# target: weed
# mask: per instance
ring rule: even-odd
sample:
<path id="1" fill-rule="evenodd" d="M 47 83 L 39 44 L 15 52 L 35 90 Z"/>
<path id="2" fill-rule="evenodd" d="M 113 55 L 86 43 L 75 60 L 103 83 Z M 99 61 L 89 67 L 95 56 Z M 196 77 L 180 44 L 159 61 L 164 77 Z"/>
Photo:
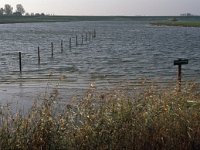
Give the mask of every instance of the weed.
<path id="1" fill-rule="evenodd" d="M 188 149 L 200 149 L 200 99 L 199 90 L 195 84 L 188 84 L 181 93 L 177 93 L 175 89 L 171 88 L 160 90 L 151 86 L 146 86 L 142 91 L 142 87 L 139 91 L 133 88 L 115 89 L 108 91 L 102 92 L 93 87 L 88 90 L 82 100 L 68 104 L 64 106 L 57 101 L 58 91 L 55 91 L 51 94 L 41 97 L 42 104 L 34 103 L 29 112 L 25 115 L 21 115 L 20 113 L 12 114 L 9 109 L 9 106 L 1 108 L 0 115 L 0 149 L 101 149 L 158 149 Z"/>

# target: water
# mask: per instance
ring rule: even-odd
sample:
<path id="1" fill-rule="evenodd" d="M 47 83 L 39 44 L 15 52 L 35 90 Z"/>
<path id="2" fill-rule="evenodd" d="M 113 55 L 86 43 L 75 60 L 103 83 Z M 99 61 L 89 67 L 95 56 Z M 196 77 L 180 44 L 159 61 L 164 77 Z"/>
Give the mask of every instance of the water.
<path id="1" fill-rule="evenodd" d="M 136 82 L 139 78 L 144 77 L 157 81 L 164 82 L 176 80 L 176 76 L 177 66 L 173 66 L 173 61 L 178 58 L 185 58 L 189 59 L 189 64 L 183 66 L 183 79 L 199 81 L 200 70 L 199 66 L 200 60 L 199 50 L 200 46 L 200 28 L 196 28 L 155 26 L 150 25 L 149 22 L 141 21 L 109 21 L 105 22 L 101 21 L 94 22 L 80 22 L 48 23 L 4 24 L 0 25 L 0 95 L 1 93 L 0 103 L 5 103 L 10 102 L 27 104 L 36 97 L 46 91 L 55 87 L 59 88 L 60 93 L 60 97 L 70 96 L 79 94 L 89 87 L 90 83 L 95 83 L 98 88 L 107 88 L 116 85 L 125 80 L 131 82 Z M 97 37 L 90 41 L 84 41 L 84 45 L 75 46 L 75 38 L 72 39 L 72 50 L 69 49 L 69 38 L 78 35 L 79 43 L 81 43 L 81 33 L 85 36 L 85 32 L 96 29 Z M 22 53 L 22 67 L 23 73 L 19 74 L 18 53 L 20 50 Z M 38 66 L 37 49 L 40 45 L 41 53 L 41 64 Z M 51 57 L 51 42 L 54 42 L 54 58 Z M 64 52 L 61 54 L 60 41 L 63 40 Z"/>

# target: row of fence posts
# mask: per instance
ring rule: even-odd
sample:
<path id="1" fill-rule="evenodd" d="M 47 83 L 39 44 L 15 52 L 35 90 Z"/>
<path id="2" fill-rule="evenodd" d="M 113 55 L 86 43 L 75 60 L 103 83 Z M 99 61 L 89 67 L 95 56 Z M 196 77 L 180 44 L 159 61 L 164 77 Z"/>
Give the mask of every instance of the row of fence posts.
<path id="1" fill-rule="evenodd" d="M 86 32 L 85 35 L 85 40 L 86 42 L 88 41 L 92 41 L 90 40 L 96 38 L 96 31 L 95 28 L 93 32 Z M 83 45 L 84 43 L 84 36 L 82 33 L 81 38 L 81 44 L 79 44 L 78 40 L 78 36 L 76 34 L 75 39 L 75 46 L 77 47 L 78 45 Z M 22 72 L 22 54 L 23 53 L 19 52 L 19 70 L 21 74 Z M 54 45 L 52 41 L 51 44 L 51 57 L 54 57 Z M 38 45 L 38 64 L 40 65 L 41 58 L 40 53 L 40 48 Z M 72 37 L 70 37 L 69 40 L 69 48 L 71 51 L 72 47 Z M 63 53 L 64 49 L 63 45 L 63 41 L 62 39 L 60 44 L 61 48 L 61 53 Z"/>
<path id="2" fill-rule="evenodd" d="M 188 64 L 188 59 L 184 59 L 180 58 L 178 60 L 174 60 L 174 65 L 177 65 L 178 67 L 177 79 L 178 91 L 179 93 L 181 90 L 181 81 L 182 75 L 181 70 L 182 72 L 181 66 L 185 64 Z M 94 29 L 93 33 L 91 32 L 86 32 L 85 37 L 85 41 L 89 41 L 94 38 L 96 38 L 96 32 Z M 23 53 L 19 52 L 19 70 L 21 74 L 22 72 L 22 54 Z M 51 54 L 52 58 L 54 54 L 54 46 L 52 41 L 51 43 Z M 38 64 L 40 64 L 40 48 L 38 45 Z M 75 42 L 76 48 L 79 44 L 78 41 L 78 37 L 76 34 L 75 38 Z M 70 36 L 69 41 L 69 48 L 71 51 L 72 45 L 72 39 Z M 84 41 L 84 37 L 85 36 L 81 35 L 81 45 L 83 45 Z M 63 40 L 61 40 L 61 54 L 63 51 Z"/>

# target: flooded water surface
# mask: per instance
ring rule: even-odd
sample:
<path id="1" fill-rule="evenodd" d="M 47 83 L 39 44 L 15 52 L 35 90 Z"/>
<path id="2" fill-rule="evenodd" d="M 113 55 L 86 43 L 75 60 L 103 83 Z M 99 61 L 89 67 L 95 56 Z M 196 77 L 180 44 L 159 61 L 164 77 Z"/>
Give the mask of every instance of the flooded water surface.
<path id="1" fill-rule="evenodd" d="M 91 83 L 95 84 L 99 88 L 107 88 L 118 84 L 123 81 L 136 82 L 140 78 L 148 78 L 157 81 L 164 82 L 176 80 L 177 66 L 173 66 L 173 61 L 179 58 L 185 58 L 189 59 L 189 64 L 183 66 L 183 80 L 194 80 L 199 82 L 200 70 L 199 63 L 200 65 L 200 28 L 174 27 L 161 27 L 150 25 L 149 22 L 140 21 L 94 21 L 92 22 L 80 22 L 48 23 L 4 24 L 0 25 L 0 103 L 13 102 L 20 102 L 24 104 L 28 103 L 33 99 L 48 90 L 48 88 L 57 87 L 60 92 L 60 97 L 71 96 L 75 95 L 88 88 Z M 94 28 L 96 32 L 96 38 L 86 39 L 86 33 L 90 32 L 94 32 Z M 19 73 L 19 52 L 22 52 L 22 74 Z M 41 57 L 40 64 L 38 64 L 38 45 L 40 48 L 40 55 Z M 51 41 L 54 45 L 54 56 L 51 55 Z M 72 49 L 69 48 L 69 39 L 72 38 Z M 61 40 L 63 40 L 63 52 L 61 52 Z M 76 46 L 75 38 L 77 34 L 78 46 Z M 82 45 L 82 36 L 84 37 Z"/>

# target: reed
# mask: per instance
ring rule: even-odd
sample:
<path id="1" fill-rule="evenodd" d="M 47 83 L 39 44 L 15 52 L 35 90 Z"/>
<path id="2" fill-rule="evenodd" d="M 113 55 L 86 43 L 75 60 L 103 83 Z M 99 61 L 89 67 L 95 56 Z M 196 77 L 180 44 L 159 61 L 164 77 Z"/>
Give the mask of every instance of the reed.
<path id="1" fill-rule="evenodd" d="M 181 93 L 177 93 L 176 90 L 170 87 L 164 90 L 150 86 L 145 86 L 139 90 L 128 87 L 111 89 L 104 92 L 98 90 L 93 86 L 90 87 L 81 100 L 71 102 L 63 106 L 58 100 L 59 91 L 55 90 L 51 93 L 41 97 L 41 104 L 35 103 L 26 115 L 22 115 L 19 113 L 13 114 L 9 111 L 9 107 L 2 107 L 0 113 L 0 149 L 115 149 L 170 149 L 174 150 L 181 149 L 200 149 L 200 95 L 198 85 L 193 83 L 185 86 Z"/>

